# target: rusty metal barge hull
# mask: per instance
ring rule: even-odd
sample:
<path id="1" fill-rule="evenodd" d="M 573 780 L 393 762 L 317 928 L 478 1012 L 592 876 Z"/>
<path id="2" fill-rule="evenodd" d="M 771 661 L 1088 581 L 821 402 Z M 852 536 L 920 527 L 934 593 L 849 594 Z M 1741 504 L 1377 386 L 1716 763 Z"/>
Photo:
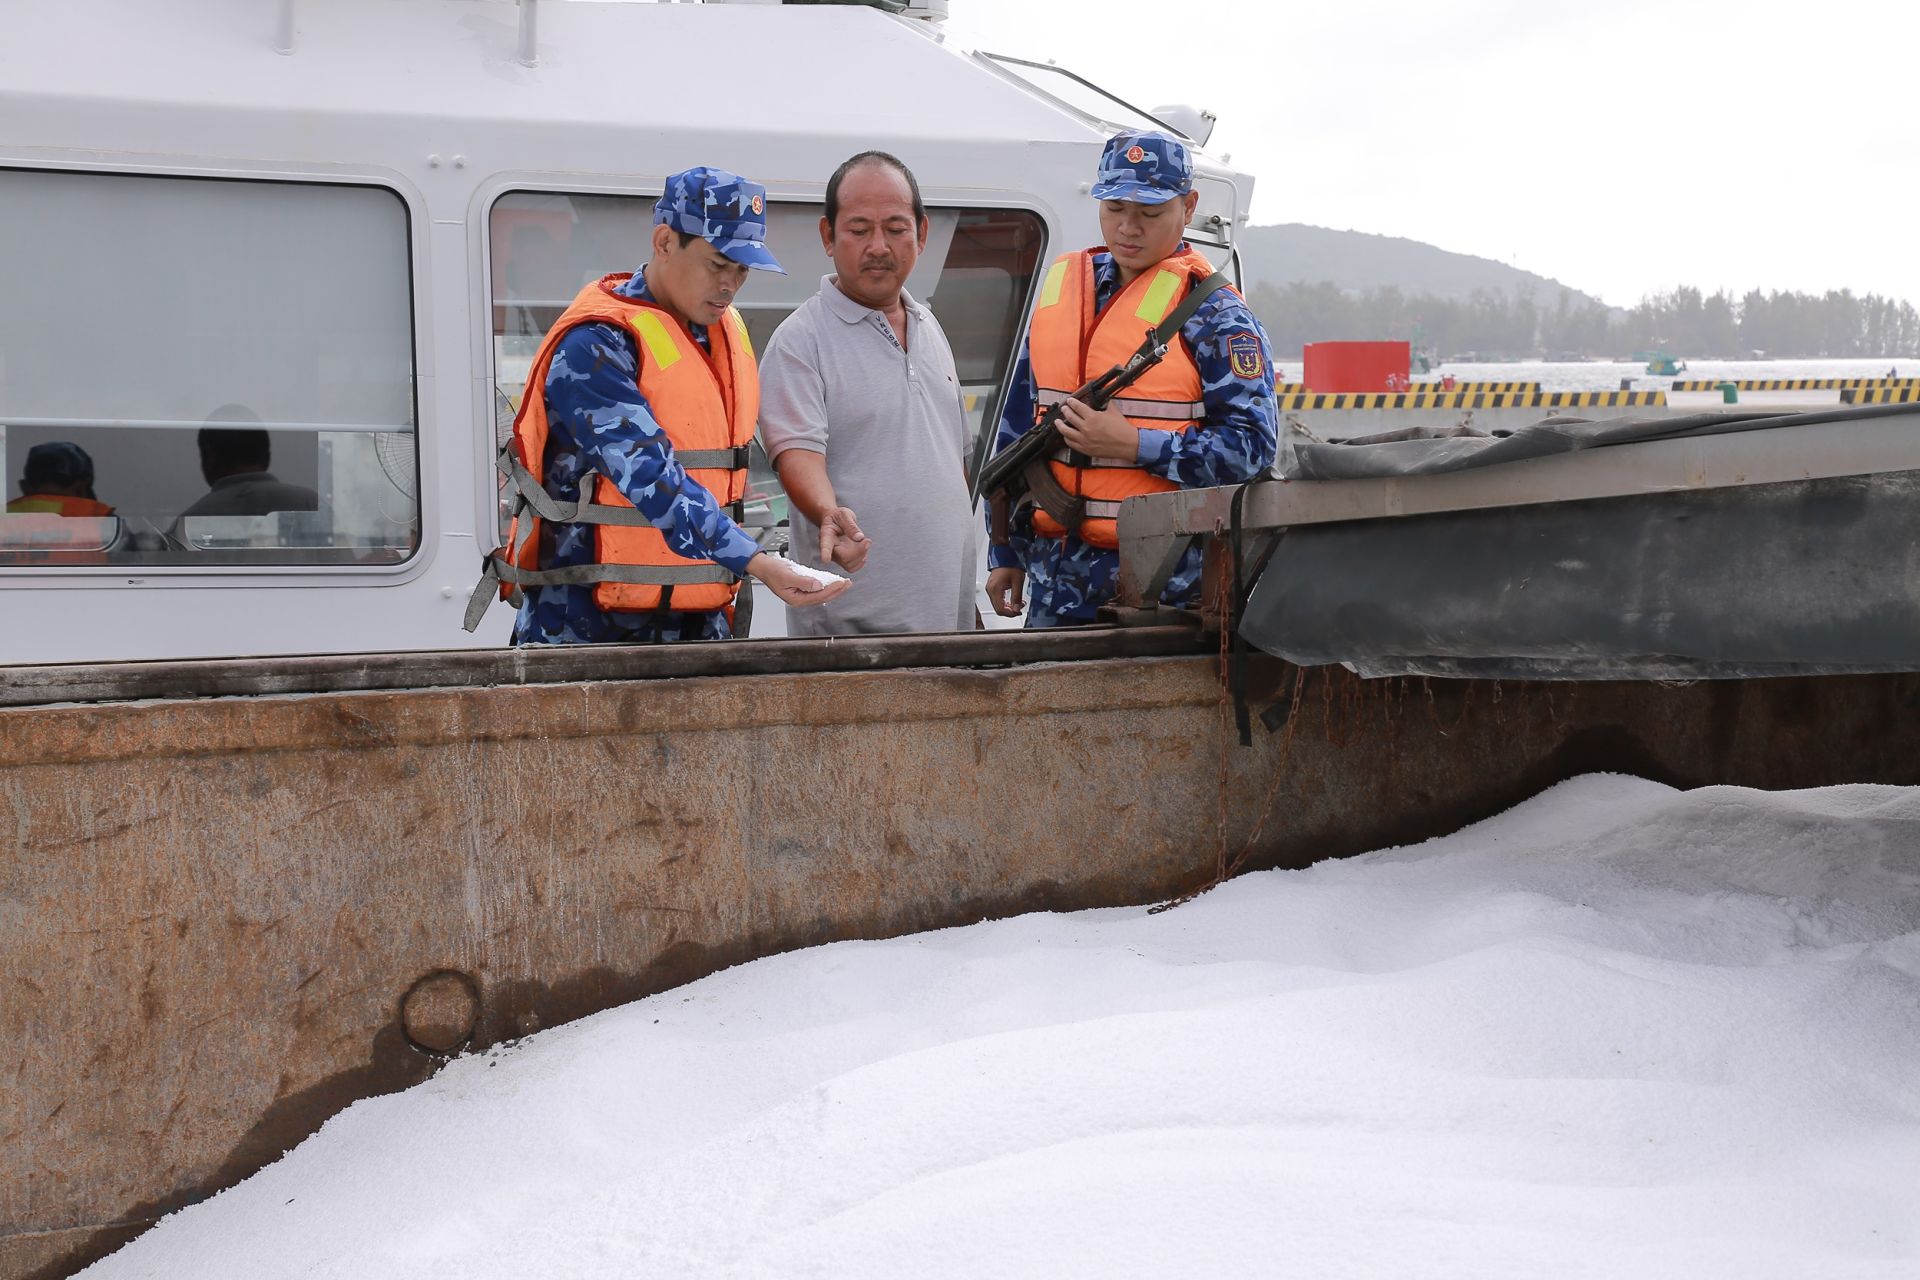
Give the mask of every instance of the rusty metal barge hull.
<path id="1" fill-rule="evenodd" d="M 1250 685 L 1276 728 L 1238 746 L 1213 643 L 1179 627 L 811 645 L 811 670 L 749 675 L 758 664 L 795 662 L 765 644 L 13 670 L 1 682 L 0 854 L 0 1278 L 60 1276 L 275 1158 L 352 1101 L 426 1079 L 440 1054 L 509 1040 L 782 949 L 955 925 L 1024 911 L 1155 902 L 1204 884 L 1227 863 L 1284 867 L 1434 835 L 1498 811 L 1561 778 L 1601 768 L 1682 785 L 1920 782 L 1920 675 L 1584 685 L 1384 680 L 1257 660 Z"/>

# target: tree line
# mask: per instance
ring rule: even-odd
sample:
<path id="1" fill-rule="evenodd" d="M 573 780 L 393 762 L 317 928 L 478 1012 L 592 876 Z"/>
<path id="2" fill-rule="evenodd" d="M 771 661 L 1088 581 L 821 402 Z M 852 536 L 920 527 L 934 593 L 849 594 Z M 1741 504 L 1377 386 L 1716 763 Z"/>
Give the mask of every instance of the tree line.
<path id="1" fill-rule="evenodd" d="M 1298 359 L 1303 343 L 1331 340 L 1403 339 L 1443 357 L 1472 353 L 1489 358 L 1627 358 L 1636 352 L 1660 350 L 1691 358 L 1915 357 L 1920 354 L 1920 313 L 1908 302 L 1843 289 L 1822 294 L 1752 290 L 1740 296 L 1683 286 L 1643 298 L 1635 307 L 1619 310 L 1565 290 L 1545 306 L 1530 292 L 1512 294 L 1480 288 L 1464 299 L 1405 293 L 1392 285 L 1350 293 L 1330 282 L 1258 284 L 1247 299 L 1266 329 L 1277 357 Z"/>

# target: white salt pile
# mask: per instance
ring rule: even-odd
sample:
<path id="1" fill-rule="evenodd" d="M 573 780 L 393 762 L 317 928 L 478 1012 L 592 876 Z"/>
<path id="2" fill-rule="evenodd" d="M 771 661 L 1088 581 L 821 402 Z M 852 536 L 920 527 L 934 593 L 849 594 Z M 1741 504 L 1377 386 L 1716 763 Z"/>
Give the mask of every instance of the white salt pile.
<path id="1" fill-rule="evenodd" d="M 451 1066 L 416 1090 L 356 1105 L 279 1163 L 234 1190 L 179 1214 L 86 1274 L 98 1277 L 1002 1277 L 1006 1276 L 1805 1278 L 1920 1276 L 1920 789 L 1860 786 L 1775 794 L 1720 787 L 1684 793 L 1633 778 L 1591 775 L 1445 839 L 1293 872 L 1252 875 L 1161 916 L 1133 909 L 1039 915 L 884 942 L 839 944 L 765 960 Z"/>

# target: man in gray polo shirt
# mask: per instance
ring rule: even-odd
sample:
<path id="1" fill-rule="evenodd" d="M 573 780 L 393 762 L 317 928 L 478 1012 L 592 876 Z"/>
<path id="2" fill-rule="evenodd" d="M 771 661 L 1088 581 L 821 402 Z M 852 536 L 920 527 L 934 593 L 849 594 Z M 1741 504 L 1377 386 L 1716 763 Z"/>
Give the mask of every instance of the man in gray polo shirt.
<path id="1" fill-rule="evenodd" d="M 903 288 L 927 237 L 929 225 L 916 181 L 899 159 L 869 151 L 842 164 L 829 181 L 820 235 L 836 271 L 822 280 L 821 288 L 780 325 L 761 356 L 761 438 L 789 498 L 794 560 L 854 576 L 860 589 L 820 607 L 789 614 L 793 634 L 816 635 L 969 629 L 973 626 L 977 526 L 964 473 L 969 441 L 952 352 L 934 316 Z"/>

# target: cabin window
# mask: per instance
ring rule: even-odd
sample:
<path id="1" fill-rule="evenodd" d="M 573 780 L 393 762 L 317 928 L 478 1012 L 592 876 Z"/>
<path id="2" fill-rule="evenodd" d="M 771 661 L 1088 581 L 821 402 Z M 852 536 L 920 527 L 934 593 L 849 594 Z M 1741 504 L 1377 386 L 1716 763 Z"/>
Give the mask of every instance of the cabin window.
<path id="1" fill-rule="evenodd" d="M 390 565 L 406 560 L 418 546 L 420 529 L 408 210 L 396 193 L 374 186 L 0 169 L 0 423 L 0 455 L 9 511 L 0 518 L 0 567 Z"/>
<path id="2" fill-rule="evenodd" d="M 496 443 L 504 443 L 531 364 L 546 332 L 583 285 L 606 274 L 635 269 L 648 258 L 654 197 L 511 192 L 497 200 L 491 214 L 492 311 L 496 388 Z M 908 287 L 937 315 L 952 346 L 975 436 L 984 417 L 995 409 L 1017 346 L 1033 278 L 1042 261 L 1046 229 L 1040 217 L 1023 209 L 931 208 L 929 240 Z M 768 244 L 791 274 L 753 272 L 737 300 L 757 351 L 782 320 L 818 289 L 821 276 L 830 271 L 817 233 L 823 205 L 807 202 L 774 202 L 768 208 Z M 785 517 L 784 498 L 770 468 L 756 448 L 750 494 L 767 502 L 775 519 Z"/>

